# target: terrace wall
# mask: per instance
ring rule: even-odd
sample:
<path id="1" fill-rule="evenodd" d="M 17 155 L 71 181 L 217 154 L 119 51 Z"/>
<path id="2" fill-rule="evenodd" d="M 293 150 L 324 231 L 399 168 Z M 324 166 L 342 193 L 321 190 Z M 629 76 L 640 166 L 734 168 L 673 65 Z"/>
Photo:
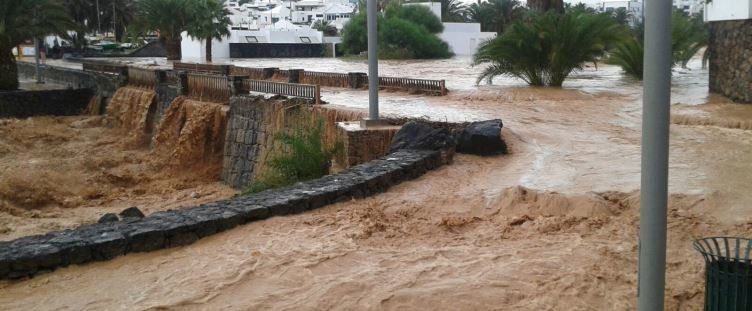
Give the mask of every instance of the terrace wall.
<path id="1" fill-rule="evenodd" d="M 69 89 L 67 90 L 51 90 L 29 91 L 22 90 L 14 91 L 6 91 L 0 92 L 0 118 L 23 118 L 37 116 L 51 115 L 60 116 L 79 115 L 84 111 L 93 95 L 92 89 Z"/>
<path id="2" fill-rule="evenodd" d="M 752 20 L 736 20 L 709 22 L 710 35 L 708 48 L 710 53 L 709 66 L 709 91 L 719 93 L 735 101 L 740 102 L 752 103 Z"/>
<path id="3" fill-rule="evenodd" d="M 41 66 L 40 73 L 44 81 L 50 82 L 63 85 L 73 89 L 89 89 L 93 91 L 94 95 L 107 99 L 111 98 L 117 89 L 124 84 L 124 78 L 119 75 L 84 71 L 80 70 L 49 66 Z M 36 75 L 36 71 L 35 64 L 24 62 L 17 62 L 17 66 L 20 77 L 28 79 L 35 79 Z"/>

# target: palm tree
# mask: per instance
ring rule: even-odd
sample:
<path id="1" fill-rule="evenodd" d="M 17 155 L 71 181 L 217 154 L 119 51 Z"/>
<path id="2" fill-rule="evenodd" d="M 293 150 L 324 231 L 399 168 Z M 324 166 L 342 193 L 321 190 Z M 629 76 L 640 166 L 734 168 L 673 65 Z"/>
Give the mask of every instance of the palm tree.
<path id="1" fill-rule="evenodd" d="M 75 35 L 71 36 L 70 37 L 74 47 L 78 50 L 82 50 L 86 44 L 85 36 L 88 31 L 92 31 L 97 29 L 97 19 L 96 4 L 91 0 L 63 0 L 63 4 L 68 13 L 76 24 L 78 25 Z"/>
<path id="2" fill-rule="evenodd" d="M 194 20 L 199 4 L 198 0 L 138 0 L 136 3 L 136 10 L 133 22 L 131 24 L 131 31 L 135 34 L 143 34 L 149 31 L 155 31 L 159 33 L 159 40 L 165 46 L 168 60 L 179 60 L 182 58 L 181 47 L 181 33 L 187 30 Z"/>
<path id="3" fill-rule="evenodd" d="M 102 26 L 113 31 L 116 41 L 121 42 L 129 24 L 134 19 L 135 4 L 133 0 L 100 0 L 100 4 L 102 12 L 101 20 Z"/>
<path id="4" fill-rule="evenodd" d="M 626 26 L 629 22 L 629 18 L 631 18 L 631 13 L 630 13 L 623 7 L 619 7 L 611 13 L 611 14 L 614 19 L 618 24 Z"/>
<path id="5" fill-rule="evenodd" d="M 467 10 L 467 15 L 470 20 L 481 24 L 482 31 L 494 31 L 499 34 L 503 33 L 506 28 L 510 24 L 521 15 L 523 8 L 518 0 L 491 0 L 487 2 L 474 3 L 469 6 Z"/>
<path id="6" fill-rule="evenodd" d="M 464 22 L 466 18 L 465 16 L 466 12 L 466 6 L 458 0 L 440 0 L 441 6 L 442 22 Z"/>
<path id="7" fill-rule="evenodd" d="M 16 90 L 19 84 L 17 73 L 16 61 L 12 53 L 12 49 L 26 40 L 51 34 L 62 34 L 69 30 L 75 30 L 75 25 L 63 6 L 57 0 L 2 0 L 0 4 L 0 90 Z"/>
<path id="8" fill-rule="evenodd" d="M 527 6 L 531 9 L 540 12 L 546 12 L 550 10 L 554 10 L 555 12 L 560 14 L 564 13 L 564 4 L 563 0 L 527 0 Z"/>
<path id="9" fill-rule="evenodd" d="M 315 21 L 311 27 L 313 29 L 323 32 L 324 36 L 336 36 L 337 32 L 337 28 L 328 21 L 321 19 L 319 19 Z"/>
<path id="10" fill-rule="evenodd" d="M 524 18 L 513 23 L 500 37 L 482 43 L 474 57 L 474 65 L 487 64 L 486 68 L 478 78 L 478 83 L 485 79 L 490 83 L 495 76 L 507 75 L 519 78 L 531 85 L 560 87 L 571 72 L 582 69 L 584 62 L 595 62 L 611 46 L 621 41 L 623 37 L 623 28 L 617 24 L 608 16 L 577 11 L 559 14 L 554 11 L 549 11 L 545 13 L 531 12 Z"/>
<path id="11" fill-rule="evenodd" d="M 196 14 L 194 20 L 189 26 L 187 30 L 189 36 L 205 41 L 206 47 L 206 62 L 212 62 L 212 43 L 213 39 L 221 40 L 226 37 L 230 36 L 229 28 L 232 22 L 229 17 L 230 13 L 224 6 L 225 0 L 201 0 L 196 9 Z"/>
<path id="12" fill-rule="evenodd" d="M 640 80 L 643 80 L 643 71 L 644 49 L 641 39 L 630 37 L 622 42 L 615 45 L 614 49 L 609 52 L 609 56 L 606 60 L 606 63 L 620 66 L 626 74 Z"/>

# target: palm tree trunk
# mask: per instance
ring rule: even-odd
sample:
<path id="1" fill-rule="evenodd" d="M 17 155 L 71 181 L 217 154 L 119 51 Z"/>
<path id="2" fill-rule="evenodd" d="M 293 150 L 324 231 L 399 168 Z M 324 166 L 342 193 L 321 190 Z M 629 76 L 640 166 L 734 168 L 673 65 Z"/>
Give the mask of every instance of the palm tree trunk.
<path id="1" fill-rule="evenodd" d="M 12 48 L 4 45 L 0 45 L 0 91 L 5 90 L 14 90 L 18 89 L 19 84 L 17 72 L 16 62 L 15 58 L 12 53 Z"/>
<path id="2" fill-rule="evenodd" d="M 163 44 L 166 50 L 167 60 L 182 60 L 181 41 L 181 37 L 173 38 L 169 37 L 171 36 L 164 36 L 159 38 Z"/>
<path id="3" fill-rule="evenodd" d="M 206 43 L 206 61 L 207 63 L 211 63 L 212 61 L 212 38 L 210 37 L 208 37 L 205 39 Z"/>

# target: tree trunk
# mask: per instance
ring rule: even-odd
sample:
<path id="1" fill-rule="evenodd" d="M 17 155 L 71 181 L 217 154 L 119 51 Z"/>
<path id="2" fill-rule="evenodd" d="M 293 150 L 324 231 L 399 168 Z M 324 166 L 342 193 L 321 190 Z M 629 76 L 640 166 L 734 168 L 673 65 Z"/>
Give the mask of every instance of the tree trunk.
<path id="1" fill-rule="evenodd" d="M 211 63 L 212 61 L 212 39 L 213 38 L 209 37 L 205 39 L 206 43 L 206 61 L 207 63 Z"/>
<path id="2" fill-rule="evenodd" d="M 7 47 L 0 44 L 0 91 L 7 90 L 14 90 L 18 89 L 19 83 L 18 79 L 18 75 L 15 58 L 12 53 L 12 47 Z"/>
<path id="3" fill-rule="evenodd" d="M 163 44 L 166 50 L 167 56 L 167 60 L 178 60 L 178 61 L 182 59 L 181 44 L 181 37 L 173 38 L 167 36 L 164 37 L 160 37 L 160 40 Z"/>

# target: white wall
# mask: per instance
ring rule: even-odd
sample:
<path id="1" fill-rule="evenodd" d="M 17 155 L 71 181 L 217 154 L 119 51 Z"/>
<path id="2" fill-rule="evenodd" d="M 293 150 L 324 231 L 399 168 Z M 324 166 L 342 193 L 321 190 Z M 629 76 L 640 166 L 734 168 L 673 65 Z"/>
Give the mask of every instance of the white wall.
<path id="1" fill-rule="evenodd" d="M 496 32 L 444 32 L 439 35 L 439 38 L 448 43 L 451 50 L 457 55 L 473 55 L 477 49 L 478 45 L 482 42 L 496 37 Z"/>
<path id="2" fill-rule="evenodd" d="M 444 29 L 443 33 L 444 31 L 445 33 L 452 32 L 479 32 L 481 31 L 481 27 L 480 23 L 443 23 Z"/>
<path id="3" fill-rule="evenodd" d="M 752 19 L 752 0 L 713 0 L 712 2 L 705 5 L 704 15 L 705 21 L 741 20 L 744 19 Z"/>
<path id="4" fill-rule="evenodd" d="M 183 32 L 182 34 L 181 49 L 183 58 L 204 60 L 206 56 L 205 42 L 200 40 L 194 40 L 187 36 L 187 33 Z M 212 59 L 230 58 L 229 43 L 232 37 L 230 38 L 225 38 L 221 41 L 217 40 L 212 40 Z"/>

